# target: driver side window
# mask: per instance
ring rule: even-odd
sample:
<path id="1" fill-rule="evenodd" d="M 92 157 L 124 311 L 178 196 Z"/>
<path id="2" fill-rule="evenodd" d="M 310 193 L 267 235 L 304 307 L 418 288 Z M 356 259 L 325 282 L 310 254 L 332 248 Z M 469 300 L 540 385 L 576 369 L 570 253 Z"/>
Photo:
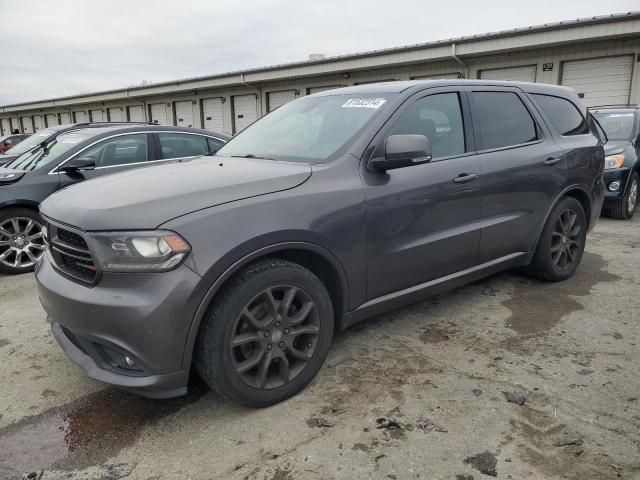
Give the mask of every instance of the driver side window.
<path id="1" fill-rule="evenodd" d="M 78 155 L 78 158 L 89 159 L 93 160 L 97 168 L 124 165 L 148 161 L 148 138 L 147 134 L 131 134 L 110 139 L 91 147 Z"/>
<path id="2" fill-rule="evenodd" d="M 387 135 L 414 134 L 424 135 L 430 140 L 433 159 L 458 155 L 465 153 L 465 139 L 463 119 L 460 101 L 458 93 L 443 93 L 432 95 L 419 99 L 397 118 Z"/>

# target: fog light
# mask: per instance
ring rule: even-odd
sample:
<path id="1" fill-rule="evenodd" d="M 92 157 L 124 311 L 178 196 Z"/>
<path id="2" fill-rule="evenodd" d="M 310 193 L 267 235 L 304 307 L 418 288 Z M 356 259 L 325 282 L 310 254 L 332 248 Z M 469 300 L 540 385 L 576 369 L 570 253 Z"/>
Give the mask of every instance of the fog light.
<path id="1" fill-rule="evenodd" d="M 131 367 L 135 365 L 135 361 L 130 357 L 129 356 L 125 356 L 125 361 L 127 365 L 127 366 Z"/>
<path id="2" fill-rule="evenodd" d="M 619 181 L 613 181 L 615 182 L 611 182 L 608 186 L 608 189 L 613 192 L 615 192 L 619 191 L 621 185 Z"/>

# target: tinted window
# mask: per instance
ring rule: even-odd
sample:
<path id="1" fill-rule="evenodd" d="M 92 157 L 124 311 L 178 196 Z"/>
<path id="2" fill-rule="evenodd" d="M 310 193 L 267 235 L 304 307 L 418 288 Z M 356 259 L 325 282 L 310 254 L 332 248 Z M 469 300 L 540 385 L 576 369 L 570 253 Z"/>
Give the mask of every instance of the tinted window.
<path id="1" fill-rule="evenodd" d="M 463 121 L 459 97 L 457 93 L 445 93 L 432 95 L 419 99 L 404 112 L 395 122 L 387 135 L 408 134 L 416 134 L 425 135 L 431 142 L 433 158 L 438 158 L 461 154 L 465 152 L 465 141 Z"/>
<path id="2" fill-rule="evenodd" d="M 217 152 L 217 150 L 225 143 L 221 140 L 209 137 L 207 139 L 209 146 L 209 152 Z"/>
<path id="3" fill-rule="evenodd" d="M 507 92 L 473 92 L 473 97 L 476 109 L 473 122 L 478 126 L 481 136 L 482 149 L 490 149 L 517 145 L 533 141 L 538 138 L 535 123 L 522 101 L 515 93 Z"/>
<path id="4" fill-rule="evenodd" d="M 158 133 L 162 154 L 162 158 L 167 159 L 203 155 L 209 154 L 209 149 L 206 137 L 199 135 L 195 135 L 175 133 Z"/>
<path id="5" fill-rule="evenodd" d="M 82 158 L 92 159 L 98 167 L 123 165 L 147 161 L 148 157 L 147 152 L 147 134 L 133 134 L 131 135 L 126 135 L 105 141 L 80 153 L 77 157 Z"/>
<path id="6" fill-rule="evenodd" d="M 534 94 L 532 96 L 538 104 L 545 115 L 559 134 L 567 136 L 572 135 L 577 135 L 589 133 L 589 128 L 584 118 L 573 103 L 565 99 L 548 95 Z"/>

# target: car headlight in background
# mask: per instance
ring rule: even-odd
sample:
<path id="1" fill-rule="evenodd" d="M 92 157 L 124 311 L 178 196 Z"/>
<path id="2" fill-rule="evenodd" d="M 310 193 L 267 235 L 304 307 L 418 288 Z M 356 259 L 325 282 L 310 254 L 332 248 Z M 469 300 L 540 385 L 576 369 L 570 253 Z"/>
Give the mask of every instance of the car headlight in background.
<path id="1" fill-rule="evenodd" d="M 605 157 L 605 164 L 604 169 L 616 169 L 621 167 L 624 163 L 625 157 L 623 153 L 611 155 Z"/>
<path id="2" fill-rule="evenodd" d="M 98 259 L 102 270 L 106 272 L 158 272 L 167 271 L 175 268 L 181 263 L 191 250 L 189 244 L 180 236 L 174 232 L 158 230 L 160 231 L 107 232 L 90 233 L 96 247 Z"/>

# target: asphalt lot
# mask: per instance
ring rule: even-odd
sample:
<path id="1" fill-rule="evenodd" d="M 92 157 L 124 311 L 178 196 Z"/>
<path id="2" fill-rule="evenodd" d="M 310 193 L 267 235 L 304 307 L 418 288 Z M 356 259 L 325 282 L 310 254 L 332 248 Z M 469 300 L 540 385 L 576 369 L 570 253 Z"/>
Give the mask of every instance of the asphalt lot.
<path id="1" fill-rule="evenodd" d="M 162 401 L 147 400 L 109 388 L 91 380 L 65 356 L 52 337 L 37 298 L 33 275 L 0 278 L 0 478 L 21 478 L 23 473 L 34 472 L 32 479 L 206 479 L 213 478 L 287 480 L 300 479 L 444 479 L 465 480 L 486 478 L 541 479 L 640 479 L 640 218 L 638 214 L 632 223 L 602 219 L 588 241 L 587 252 L 576 277 L 561 284 L 543 284 L 513 272 L 501 274 L 413 306 L 367 321 L 338 336 L 321 374 L 306 391 L 291 400 L 265 410 L 251 410 L 226 403 L 201 386 L 185 398 Z M 525 405 L 508 402 L 503 391 L 526 395 Z"/>

